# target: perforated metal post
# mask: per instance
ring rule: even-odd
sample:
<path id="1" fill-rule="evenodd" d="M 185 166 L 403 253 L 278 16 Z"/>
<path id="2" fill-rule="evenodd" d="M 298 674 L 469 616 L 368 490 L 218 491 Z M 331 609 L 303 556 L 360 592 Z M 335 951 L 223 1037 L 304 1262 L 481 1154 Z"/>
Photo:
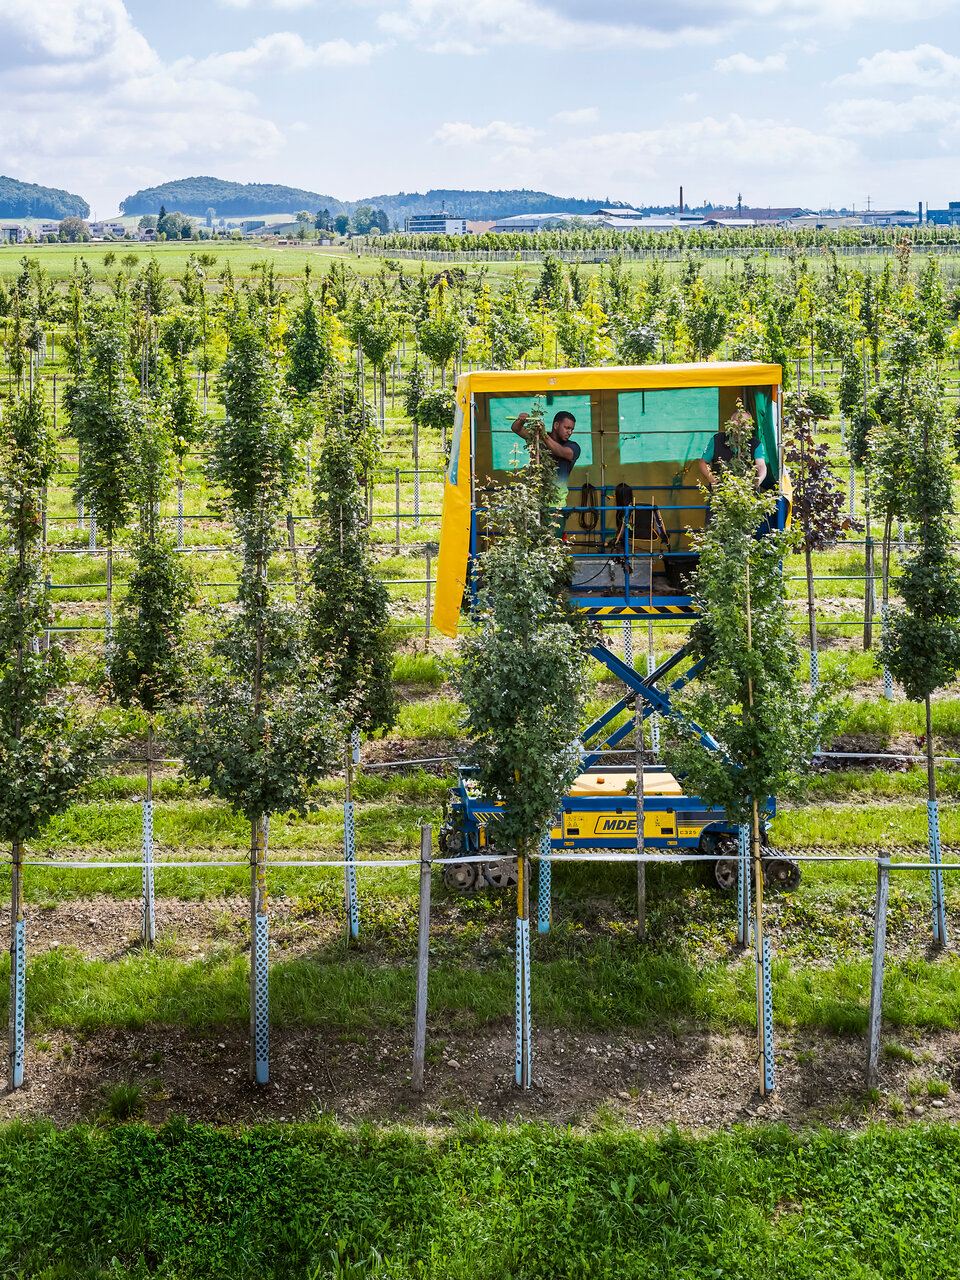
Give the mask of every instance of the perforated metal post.
<path id="1" fill-rule="evenodd" d="M 413 483 L 413 505 L 414 523 L 416 527 L 420 527 L 420 479 L 419 456 L 419 439 L 418 426 L 414 422 L 413 429 L 413 466 L 414 470 Z"/>
<path id="2" fill-rule="evenodd" d="M 11 872 L 11 931 L 10 954 L 10 995 L 8 1015 L 8 1084 L 11 1089 L 20 1088 L 23 1082 L 25 1023 L 25 923 L 22 910 L 22 849 L 18 842 L 14 842 Z"/>
<path id="3" fill-rule="evenodd" d="M 840 416 L 840 444 L 841 448 L 845 448 L 846 442 L 846 435 L 844 414 L 841 411 Z"/>
<path id="4" fill-rule="evenodd" d="M 152 947 L 156 940 L 156 931 L 154 901 L 153 830 L 153 801 L 145 800 L 142 805 L 142 937 L 145 944 Z"/>
<path id="5" fill-rule="evenodd" d="M 522 856 L 518 856 L 518 899 L 515 946 L 515 1009 L 516 1027 L 515 1050 L 515 1080 L 518 1087 L 525 1089 L 530 1087 L 531 1080 L 530 1013 L 530 945 L 529 922 L 529 860 Z"/>
<path id="6" fill-rule="evenodd" d="M 741 824 L 738 829 L 738 868 L 737 891 L 737 940 L 740 945 L 746 946 L 752 934 L 751 920 L 752 912 L 751 878 L 749 861 L 750 851 L 748 826 Z"/>
<path id="7" fill-rule="evenodd" d="M 905 534 L 904 525 L 902 519 L 898 519 L 897 524 L 897 528 L 898 548 L 901 555 L 905 554 Z"/>
<path id="8" fill-rule="evenodd" d="M 551 854 L 552 850 L 551 839 L 551 833 L 548 828 L 541 837 L 537 907 L 538 913 L 538 932 L 544 934 L 549 932 L 551 917 L 551 891 L 552 871 Z"/>
<path id="9" fill-rule="evenodd" d="M 88 544 L 90 552 L 95 552 L 97 548 L 97 524 L 95 508 L 91 507 L 88 520 L 89 534 L 89 540 Z"/>
<path id="10" fill-rule="evenodd" d="M 856 513 L 856 490 L 855 467 L 851 458 L 849 469 L 849 513 L 851 520 L 855 519 Z"/>
<path id="11" fill-rule="evenodd" d="M 428 825 L 421 825 L 421 852 L 417 965 L 414 1038 L 411 1084 L 414 1090 L 420 1092 L 424 1087 L 425 1055 L 429 962 L 429 946 L 432 857 L 432 828 Z"/>
<path id="12" fill-rule="evenodd" d="M 632 631 L 632 622 L 628 619 L 624 619 L 622 624 L 624 660 L 625 664 L 632 668 L 634 664 L 633 642 Z"/>
<path id="13" fill-rule="evenodd" d="M 762 1030 L 764 1081 L 764 1093 L 772 1092 L 775 1086 L 773 1032 L 772 989 L 770 945 L 769 938 L 764 936 L 762 947 L 762 1003 L 763 1025 Z"/>
<path id="14" fill-rule="evenodd" d="M 927 801 L 929 852 L 932 906 L 933 937 L 936 944 L 942 947 L 946 945 L 947 938 L 945 914 L 943 873 L 941 867 L 941 851 L 938 800 Z"/>
<path id="15" fill-rule="evenodd" d="M 401 519 L 400 510 L 400 470 L 396 467 L 395 472 L 395 547 L 398 554 L 400 550 L 400 523 Z"/>
<path id="16" fill-rule="evenodd" d="M 355 729 L 351 731 L 348 752 L 347 766 L 345 771 L 346 795 L 344 806 L 344 820 L 345 898 L 347 940 L 356 939 L 359 935 L 359 921 L 356 870 L 355 866 L 356 846 L 356 832 L 354 806 L 352 796 L 352 770 L 359 761 L 360 749 L 360 733 Z"/>
<path id="17" fill-rule="evenodd" d="M 265 814 L 261 819 L 253 824 L 251 855 L 251 955 L 250 978 L 250 1014 L 251 1020 L 250 1071 L 251 1079 L 258 1084 L 268 1083 L 269 1076 L 269 925 L 266 878 L 266 860 L 269 827 L 268 818 Z"/>
<path id="18" fill-rule="evenodd" d="M 179 479 L 177 483 L 177 549 L 182 551 L 183 547 L 184 496 L 184 487 L 183 480 Z"/>
<path id="19" fill-rule="evenodd" d="M 875 912 L 874 938 L 872 964 L 866 1074 L 866 1088 L 871 1089 L 877 1086 L 878 1078 L 882 1012 L 882 999 L 889 892 L 890 858 L 880 858 L 878 862 L 878 882 Z"/>
<path id="20" fill-rule="evenodd" d="M 888 701 L 893 701 L 893 680 L 892 673 L 888 666 L 884 664 L 882 669 L 884 697 Z M 881 606 L 881 636 L 885 635 L 888 622 L 888 605 L 884 602 Z"/>
<path id="21" fill-rule="evenodd" d="M 647 676 L 651 676 L 656 668 L 656 657 L 653 622 L 649 621 L 648 629 Z M 659 753 L 660 747 L 660 718 L 657 713 L 649 717 L 651 732 L 651 749 L 655 758 Z"/>

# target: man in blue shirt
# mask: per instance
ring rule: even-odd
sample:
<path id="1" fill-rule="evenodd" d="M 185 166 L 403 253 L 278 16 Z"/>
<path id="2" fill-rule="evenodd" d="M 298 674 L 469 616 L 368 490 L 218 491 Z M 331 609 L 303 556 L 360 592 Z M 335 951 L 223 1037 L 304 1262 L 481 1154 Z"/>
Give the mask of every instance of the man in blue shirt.
<path id="1" fill-rule="evenodd" d="M 710 492 L 716 485 L 719 478 L 713 469 L 720 463 L 729 463 L 736 455 L 736 450 L 727 432 L 722 430 L 712 437 L 698 462 L 698 466 L 705 486 Z M 750 443 L 756 470 L 756 484 L 759 489 L 767 477 L 767 467 L 758 435 L 754 430 Z"/>
<path id="2" fill-rule="evenodd" d="M 581 446 L 571 439 L 576 423 L 574 415 L 568 411 L 560 411 L 554 417 L 551 430 L 545 437 L 546 443 L 556 463 L 557 479 L 559 485 L 566 486 L 572 470 L 581 454 Z M 519 414 L 511 426 L 512 430 L 526 439 L 526 424 L 531 416 L 526 412 Z"/>

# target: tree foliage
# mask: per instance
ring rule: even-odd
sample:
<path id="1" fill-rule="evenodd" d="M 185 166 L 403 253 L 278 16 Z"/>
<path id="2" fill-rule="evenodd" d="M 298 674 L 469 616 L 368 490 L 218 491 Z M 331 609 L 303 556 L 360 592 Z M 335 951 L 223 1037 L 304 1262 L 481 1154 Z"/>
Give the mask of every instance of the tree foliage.
<path id="1" fill-rule="evenodd" d="M 508 844 L 528 844 L 538 838 L 580 769 L 579 730 L 587 691 L 586 656 L 590 643 L 582 618 L 569 607 L 570 559 L 556 535 L 556 471 L 545 445 L 541 407 L 531 419 L 531 462 L 490 494 L 488 502 L 491 544 L 479 559 L 480 588 L 475 628 L 462 639 L 455 680 L 466 709 L 466 725 L 481 793 L 501 801 L 497 838 Z"/>

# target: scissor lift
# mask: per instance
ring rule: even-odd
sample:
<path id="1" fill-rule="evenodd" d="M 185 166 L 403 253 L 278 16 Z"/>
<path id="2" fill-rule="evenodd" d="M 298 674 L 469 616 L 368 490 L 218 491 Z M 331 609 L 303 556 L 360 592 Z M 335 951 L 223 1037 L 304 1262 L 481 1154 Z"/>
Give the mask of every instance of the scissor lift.
<path id="1" fill-rule="evenodd" d="M 598 535 L 587 549 L 571 539 L 573 561 L 617 561 L 598 587 L 582 586 L 588 575 L 580 572 L 570 600 L 589 616 L 605 621 L 694 620 L 697 609 L 670 561 L 693 567 L 685 529 L 702 527 L 706 504 L 694 477 L 690 484 L 667 481 L 662 466 L 621 463 L 633 490 L 647 498 L 638 507 L 654 512 L 668 514 L 674 527 L 660 547 L 631 545 L 632 519 L 624 512 L 619 555 L 609 555 L 617 510 L 608 503 L 612 446 L 604 438 L 603 407 L 617 396 L 616 450 L 620 460 L 641 453 L 624 447 L 624 433 L 621 402 L 641 392 L 643 413 L 660 391 L 716 390 L 716 417 L 704 416 L 703 395 L 691 416 L 690 440 L 684 438 L 682 413 L 676 440 L 661 430 L 653 450 L 685 452 L 689 462 L 702 454 L 701 438 L 720 429 L 725 389 L 728 409 L 732 390 L 751 395 L 757 416 L 768 413 L 766 451 L 774 456 L 779 499 L 776 524 L 782 528 L 789 508 L 789 485 L 782 466 L 779 433 L 779 366 L 711 363 L 702 365 L 512 373 L 474 373 L 458 380 L 458 410 L 445 492 L 434 622 L 442 632 L 455 635 L 461 605 L 471 606 L 477 593 L 474 559 L 484 549 L 483 465 L 499 471 L 496 433 L 505 434 L 504 418 L 538 394 L 552 396 L 555 404 L 590 401 L 591 457 L 583 472 L 599 481 Z M 645 677 L 599 642 L 590 652 L 625 688 L 625 693 L 580 734 L 584 767 L 562 803 L 549 836 L 552 851 L 637 849 L 635 763 L 612 764 L 619 744 L 634 731 L 636 701 L 641 701 L 641 717 L 679 718 L 670 699 L 701 672 L 704 660 L 690 662 L 690 645 L 684 645 Z M 716 855 L 712 875 L 719 889 L 733 890 L 737 878 L 738 828 L 723 811 L 709 808 L 661 765 L 645 763 L 643 774 L 644 845 L 648 849 Z M 506 887 L 516 876 L 516 857 L 496 843 L 497 802 L 481 795 L 470 768 L 463 768 L 449 797 L 439 841 L 446 855 L 465 859 L 444 867 L 447 886 L 465 893 L 483 886 Z M 764 882 L 794 888 L 801 878 L 797 863 L 770 855 L 764 858 Z M 564 506 L 564 535 L 577 537 L 582 502 Z M 686 725 L 709 752 L 721 749 L 708 732 L 687 720 Z M 762 843 L 775 808 L 772 799 L 762 809 Z M 656 497 L 665 490 L 670 501 L 661 506 Z M 494 402 L 507 401 L 498 420 Z"/>

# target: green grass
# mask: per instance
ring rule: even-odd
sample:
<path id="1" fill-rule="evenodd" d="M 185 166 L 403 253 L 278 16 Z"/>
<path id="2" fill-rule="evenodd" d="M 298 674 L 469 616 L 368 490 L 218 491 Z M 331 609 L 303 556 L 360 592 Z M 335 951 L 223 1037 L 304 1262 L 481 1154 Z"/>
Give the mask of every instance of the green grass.
<path id="1" fill-rule="evenodd" d="M 755 974 L 749 957 L 707 964 L 671 951 L 647 952 L 626 940 L 586 939 L 575 954 L 547 950 L 533 962 L 532 1001 L 536 1025 L 590 1028 L 649 1027 L 669 1022 L 692 1028 L 751 1028 L 755 1018 Z M 134 952 L 117 961 L 86 960 L 71 948 L 59 948 L 28 961 L 27 1020 L 35 1031 L 57 1027 L 85 1031 L 103 1027 L 139 1028 L 154 1023 L 211 1028 L 248 1019 L 248 958 L 228 945 L 214 946 L 210 955 L 189 962 L 158 952 Z M 270 1015 L 274 1024 L 358 1028 L 407 1025 L 414 995 L 415 916 L 413 903 L 385 918 L 381 932 L 399 921 L 393 956 L 346 957 L 340 941 L 317 948 L 315 955 L 272 964 Z M 805 967 L 784 959 L 774 961 L 774 1013 L 780 1026 L 859 1034 L 866 1028 L 870 967 L 868 959 Z M 499 1021 L 511 1013 L 514 987 L 514 961 L 501 941 L 488 949 L 488 959 L 468 965 L 450 944 L 438 943 L 430 977 L 430 1016 L 441 1025 L 471 1028 Z M 888 961 L 885 980 L 884 1015 L 889 1025 L 928 1030 L 960 1028 L 960 962 L 948 957 L 935 965 L 922 960 Z M 368 947 L 371 922 L 368 914 L 362 931 Z M 9 973 L 9 957 L 3 957 L 0 979 Z"/>
<path id="2" fill-rule="evenodd" d="M 0 1172 L 6 1188 L 0 1254 L 4 1274 L 48 1280 L 144 1280 L 150 1274 L 169 1280 L 287 1280 L 420 1278 L 424 1280 L 500 1280 L 506 1278 L 688 1280 L 749 1276 L 753 1280 L 812 1280 L 828 1274 L 840 1280 L 885 1276 L 946 1280 L 960 1272 L 960 1236 L 955 1191 L 960 1175 L 960 1134 L 950 1126 L 873 1129 L 859 1137 L 821 1132 L 796 1137 L 781 1129 L 740 1130 L 702 1140 L 673 1132 L 651 1137 L 608 1124 L 592 1135 L 561 1131 L 544 1124 L 508 1130 L 464 1119 L 444 1138 L 427 1138 L 398 1128 L 346 1128 L 324 1119 L 316 1124 L 231 1130 L 174 1121 L 156 1130 L 138 1125 L 57 1130 L 40 1122 L 0 1130 Z"/>

